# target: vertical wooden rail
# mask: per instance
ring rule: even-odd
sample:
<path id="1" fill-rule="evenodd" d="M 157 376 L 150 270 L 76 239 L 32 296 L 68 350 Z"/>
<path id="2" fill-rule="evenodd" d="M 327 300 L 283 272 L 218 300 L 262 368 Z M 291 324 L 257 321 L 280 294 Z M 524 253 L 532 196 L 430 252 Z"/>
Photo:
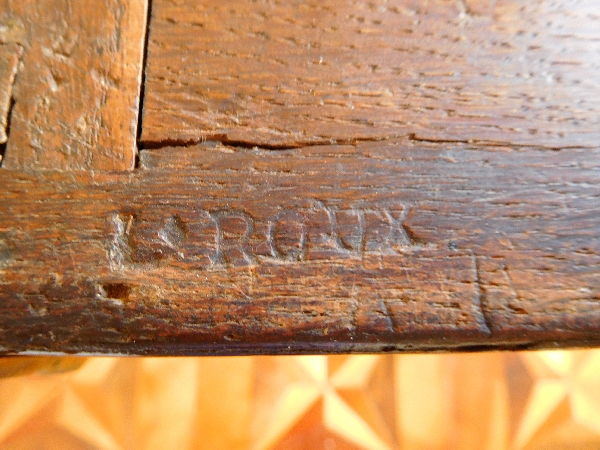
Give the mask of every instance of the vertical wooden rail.
<path id="1" fill-rule="evenodd" d="M 14 105 L 12 109 L 10 136 L 7 146 L 3 167 L 8 169 L 99 170 L 129 170 L 134 167 L 137 149 L 136 145 L 143 52 L 147 15 L 147 0 L 94 0 L 82 2 L 71 0 L 7 0 L 0 12 L 0 42 L 18 43 L 23 49 L 22 64 L 12 90 Z"/>

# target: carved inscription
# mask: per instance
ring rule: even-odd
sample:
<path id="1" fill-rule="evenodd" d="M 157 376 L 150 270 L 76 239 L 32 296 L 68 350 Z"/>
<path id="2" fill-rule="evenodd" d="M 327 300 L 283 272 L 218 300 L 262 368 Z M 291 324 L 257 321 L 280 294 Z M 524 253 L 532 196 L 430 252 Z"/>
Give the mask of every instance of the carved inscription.
<path id="1" fill-rule="evenodd" d="M 399 254 L 419 245 L 405 223 L 409 208 L 399 204 L 387 204 L 357 208 L 346 208 L 315 201 L 307 207 L 294 209 L 279 208 L 261 216 L 241 209 L 210 209 L 170 211 L 166 218 L 164 212 L 150 209 L 117 214 L 112 217 L 113 236 L 109 251 L 109 257 L 113 269 L 120 269 L 160 265 L 166 262 L 181 261 L 201 269 L 231 267 L 259 264 L 263 261 L 287 263 L 314 260 L 343 258 L 377 254 Z"/>

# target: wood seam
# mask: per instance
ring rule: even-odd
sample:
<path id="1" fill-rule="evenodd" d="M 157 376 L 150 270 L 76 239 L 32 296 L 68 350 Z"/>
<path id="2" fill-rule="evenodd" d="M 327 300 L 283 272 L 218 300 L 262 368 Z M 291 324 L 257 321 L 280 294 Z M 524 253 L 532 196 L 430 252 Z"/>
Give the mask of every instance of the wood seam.
<path id="1" fill-rule="evenodd" d="M 148 56 L 148 51 L 150 35 L 150 28 L 152 13 L 152 0 L 146 0 L 146 16 L 144 41 L 142 53 L 141 72 L 141 80 L 139 90 L 138 117 L 138 121 L 136 133 L 136 153 L 135 157 L 134 170 L 139 167 L 139 153 L 142 149 L 140 142 L 143 124 L 143 110 L 145 94 L 146 75 Z"/>

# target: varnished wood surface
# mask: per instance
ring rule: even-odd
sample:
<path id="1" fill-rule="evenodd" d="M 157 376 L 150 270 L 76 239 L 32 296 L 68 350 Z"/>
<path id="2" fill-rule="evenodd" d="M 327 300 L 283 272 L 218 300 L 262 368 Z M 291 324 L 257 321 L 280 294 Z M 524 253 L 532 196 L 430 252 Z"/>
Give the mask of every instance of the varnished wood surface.
<path id="1" fill-rule="evenodd" d="M 32 170 L 48 169 L 71 170 L 128 170 L 133 168 L 137 151 L 136 136 L 147 4 L 145 0 L 98 0 L 88 1 L 66 0 L 1 0 L 0 5 L 0 42 L 18 44 L 23 48 L 22 63 L 12 90 L 13 106 L 11 116 L 10 138 L 3 163 L 4 168 Z"/>
<path id="2" fill-rule="evenodd" d="M 141 168 L 133 173 L 30 173 L 3 171 L 2 264 L 0 339 L 5 353 L 28 351 L 168 353 L 227 353 L 393 350 L 497 346 L 590 345 L 598 342 L 599 249 L 597 212 L 599 149 L 553 151 L 534 149 L 486 148 L 462 144 L 430 144 L 403 140 L 333 148 L 326 146 L 279 152 L 233 148 L 211 143 L 182 150 L 173 158 L 174 149 L 142 152 Z"/>
<path id="3" fill-rule="evenodd" d="M 151 147 L 198 142 L 205 137 L 267 147 L 293 147 L 317 143 L 340 143 L 414 135 L 421 139 L 473 141 L 553 147 L 596 146 L 600 140 L 600 109 L 598 72 L 600 63 L 600 6 L 596 0 L 566 1 L 471 0 L 399 1 L 345 1 L 243 2 L 234 1 L 155 0 L 152 8 L 142 140 L 144 146 Z"/>

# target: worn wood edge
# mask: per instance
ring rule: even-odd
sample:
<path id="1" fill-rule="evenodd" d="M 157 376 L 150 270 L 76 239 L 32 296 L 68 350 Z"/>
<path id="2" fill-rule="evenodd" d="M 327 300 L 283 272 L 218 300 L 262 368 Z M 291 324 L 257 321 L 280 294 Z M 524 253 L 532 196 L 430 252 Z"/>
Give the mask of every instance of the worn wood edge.
<path id="1" fill-rule="evenodd" d="M 107 346 L 99 344 L 95 348 L 91 346 L 85 351 L 70 349 L 63 351 L 37 350 L 9 351 L 1 351 L 0 354 L 6 357 L 20 356 L 25 357 L 49 357 L 59 359 L 63 357 L 75 357 L 83 359 L 93 357 L 186 356 L 184 357 L 203 356 L 242 356 L 279 355 L 283 356 L 325 354 L 333 355 L 340 354 L 380 354 L 384 353 L 403 354 L 412 354 L 431 353 L 435 354 L 452 353 L 468 353 L 500 351 L 574 350 L 600 347 L 600 338 L 595 339 L 537 340 L 517 342 L 492 341 L 483 343 L 448 345 L 388 343 L 382 344 L 349 343 L 345 342 L 317 343 L 309 345 L 301 343 L 280 345 L 262 344 L 235 345 L 225 344 L 199 346 L 181 344 L 157 345 L 139 345 L 134 349 L 127 346 Z"/>

